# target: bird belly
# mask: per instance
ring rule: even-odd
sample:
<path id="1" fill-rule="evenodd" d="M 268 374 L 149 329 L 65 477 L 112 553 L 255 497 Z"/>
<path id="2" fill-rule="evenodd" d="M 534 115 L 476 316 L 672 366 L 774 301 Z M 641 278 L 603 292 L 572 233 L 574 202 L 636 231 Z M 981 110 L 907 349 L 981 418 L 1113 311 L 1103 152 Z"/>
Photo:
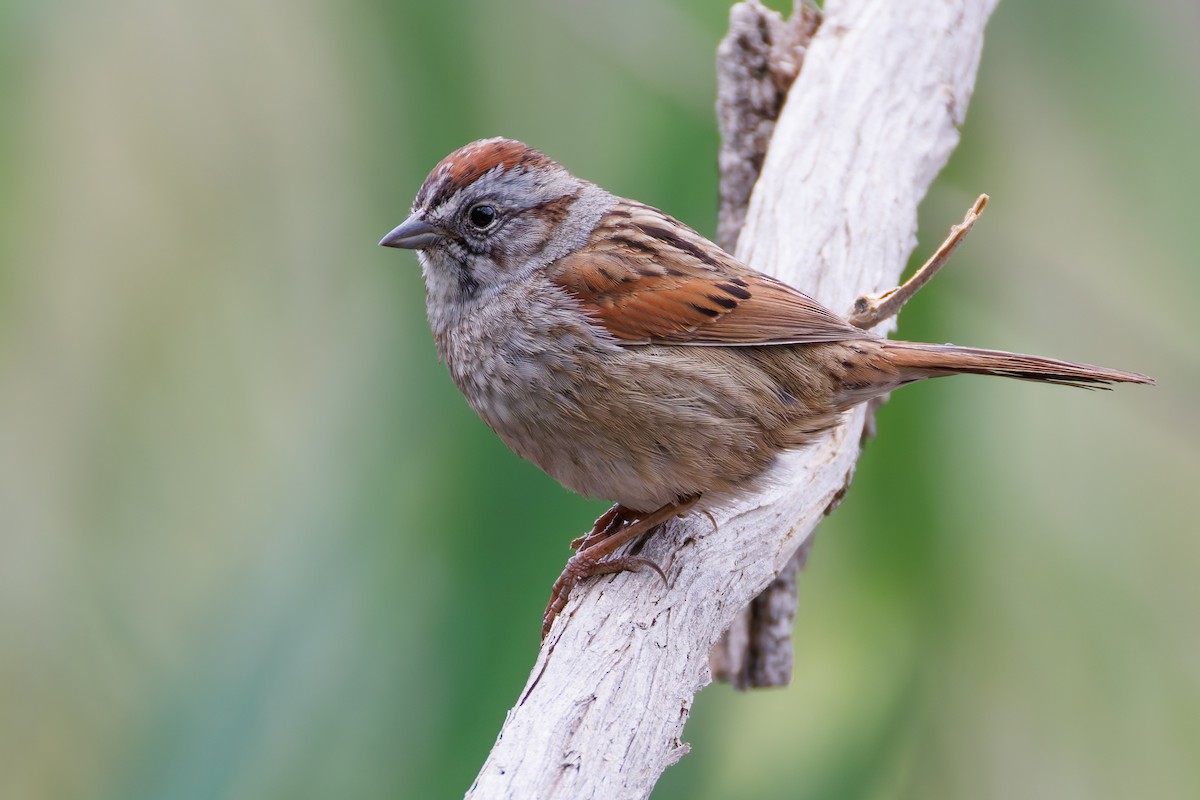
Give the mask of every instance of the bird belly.
<path id="1" fill-rule="evenodd" d="M 635 510 L 648 511 L 687 496 L 742 488 L 769 467 L 781 450 L 803 444 L 789 419 L 797 415 L 796 400 L 750 359 L 730 348 L 621 346 L 579 316 L 566 299 L 559 308 L 542 302 L 536 315 L 529 313 L 530 304 L 499 299 L 438 337 L 439 348 L 455 381 L 479 415 L 515 453 L 531 461 L 568 488 L 586 496 L 613 500 Z"/>

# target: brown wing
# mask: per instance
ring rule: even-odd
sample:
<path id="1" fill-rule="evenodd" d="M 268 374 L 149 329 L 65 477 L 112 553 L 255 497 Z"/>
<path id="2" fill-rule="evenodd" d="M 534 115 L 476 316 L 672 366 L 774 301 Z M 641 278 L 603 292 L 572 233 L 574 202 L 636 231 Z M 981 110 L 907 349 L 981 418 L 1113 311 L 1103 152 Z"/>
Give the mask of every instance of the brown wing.
<path id="1" fill-rule="evenodd" d="M 749 345 L 824 342 L 868 338 L 872 335 L 854 327 L 804 294 L 775 279 L 747 267 L 692 230 L 651 207 L 622 200 L 600 223 L 586 246 L 554 263 L 550 278 L 570 294 L 616 338 L 627 344 Z"/>

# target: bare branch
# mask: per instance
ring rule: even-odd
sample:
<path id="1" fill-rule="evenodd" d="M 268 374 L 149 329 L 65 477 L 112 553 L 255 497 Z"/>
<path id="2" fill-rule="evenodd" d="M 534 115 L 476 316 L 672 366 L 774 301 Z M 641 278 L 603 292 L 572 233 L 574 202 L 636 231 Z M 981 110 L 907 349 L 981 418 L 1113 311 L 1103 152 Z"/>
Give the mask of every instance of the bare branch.
<path id="1" fill-rule="evenodd" d="M 758 179 L 773 131 L 789 90 L 802 66 L 805 52 L 820 23 L 820 11 L 805 2 L 799 2 L 789 19 L 757 2 L 735 4 L 730 13 L 730 28 L 717 49 L 717 114 L 722 141 L 718 162 L 720 176 L 717 242 L 723 249 L 733 253 L 748 208 L 752 191 Z"/>
<path id="2" fill-rule="evenodd" d="M 722 143 L 719 155 L 720 189 L 717 241 L 724 250 L 734 250 L 748 209 L 753 186 L 757 182 L 774 127 L 790 89 L 803 64 L 803 56 L 820 23 L 820 11 L 803 0 L 798 1 L 790 20 L 756 2 L 740 3 L 731 9 L 730 28 L 717 50 L 717 110 Z M 791 637 L 797 606 L 797 579 L 810 539 L 767 587 L 738 617 L 709 654 L 713 680 L 729 682 L 739 689 L 788 685 L 793 663 Z"/>
<path id="3" fill-rule="evenodd" d="M 641 798 L 648 796 L 661 773 L 688 751 L 680 739 L 695 693 L 710 681 L 708 654 L 735 616 L 777 576 L 843 491 L 857 459 L 867 411 L 860 407 L 818 443 L 782 458 L 768 489 L 716 514 L 717 531 L 702 514 L 670 521 L 640 553 L 666 568 L 673 583 L 668 591 L 651 575 L 630 573 L 590 580 L 576 590 L 543 646 L 528 682 L 468 796 L 472 798 Z M 896 285 L 915 240 L 917 204 L 955 146 L 979 61 L 984 26 L 996 0 L 828 0 L 824 20 L 806 52 L 805 63 L 781 113 L 738 241 L 737 254 L 749 263 L 809 292 L 830 308 L 845 309 L 862 293 Z"/>

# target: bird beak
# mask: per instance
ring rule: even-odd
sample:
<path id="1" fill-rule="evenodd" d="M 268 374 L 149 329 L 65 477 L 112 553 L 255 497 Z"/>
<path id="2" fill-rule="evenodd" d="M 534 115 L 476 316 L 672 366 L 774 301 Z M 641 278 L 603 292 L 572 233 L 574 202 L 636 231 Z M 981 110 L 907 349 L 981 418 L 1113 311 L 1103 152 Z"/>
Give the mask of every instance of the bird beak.
<path id="1" fill-rule="evenodd" d="M 444 237 L 439 229 L 424 220 L 414 213 L 403 223 L 391 231 L 379 242 L 379 246 L 408 249 L 425 249 Z"/>

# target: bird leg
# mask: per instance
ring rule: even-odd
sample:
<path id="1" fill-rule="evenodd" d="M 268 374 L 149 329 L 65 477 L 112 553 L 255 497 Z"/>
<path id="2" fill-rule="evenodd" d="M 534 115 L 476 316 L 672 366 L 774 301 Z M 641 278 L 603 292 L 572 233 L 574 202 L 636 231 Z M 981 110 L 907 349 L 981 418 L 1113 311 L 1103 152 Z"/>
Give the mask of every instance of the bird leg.
<path id="1" fill-rule="evenodd" d="M 554 621 L 565 606 L 574 587 L 583 579 L 596 575 L 628 571 L 638 571 L 648 567 L 655 571 L 666 584 L 667 578 L 662 569 L 652 561 L 632 556 L 607 557 L 624 544 L 652 531 L 664 522 L 687 511 L 697 501 L 698 495 L 677 502 L 669 503 L 654 511 L 644 515 L 617 504 L 598 520 L 593 532 L 583 537 L 579 551 L 569 559 L 564 569 L 552 587 L 552 594 L 544 614 L 542 636 L 545 637 Z M 596 531 L 603 523 L 604 529 L 599 535 Z M 619 529 L 613 529 L 615 525 L 622 525 Z"/>
<path id="2" fill-rule="evenodd" d="M 631 519 L 636 517 L 637 513 L 619 504 L 615 504 L 596 520 L 591 531 L 574 539 L 570 544 L 572 550 L 578 551 L 604 539 L 614 533 Z"/>
<path id="3" fill-rule="evenodd" d="M 855 300 L 853 311 L 847 320 L 853 325 L 862 329 L 869 329 L 899 312 L 902 306 L 922 288 L 945 264 L 955 249 L 970 230 L 985 208 L 989 199 L 987 195 L 980 195 L 966 214 L 962 223 L 953 226 L 948 236 L 929 259 L 910 279 L 899 286 L 879 294 L 864 294 Z"/>

